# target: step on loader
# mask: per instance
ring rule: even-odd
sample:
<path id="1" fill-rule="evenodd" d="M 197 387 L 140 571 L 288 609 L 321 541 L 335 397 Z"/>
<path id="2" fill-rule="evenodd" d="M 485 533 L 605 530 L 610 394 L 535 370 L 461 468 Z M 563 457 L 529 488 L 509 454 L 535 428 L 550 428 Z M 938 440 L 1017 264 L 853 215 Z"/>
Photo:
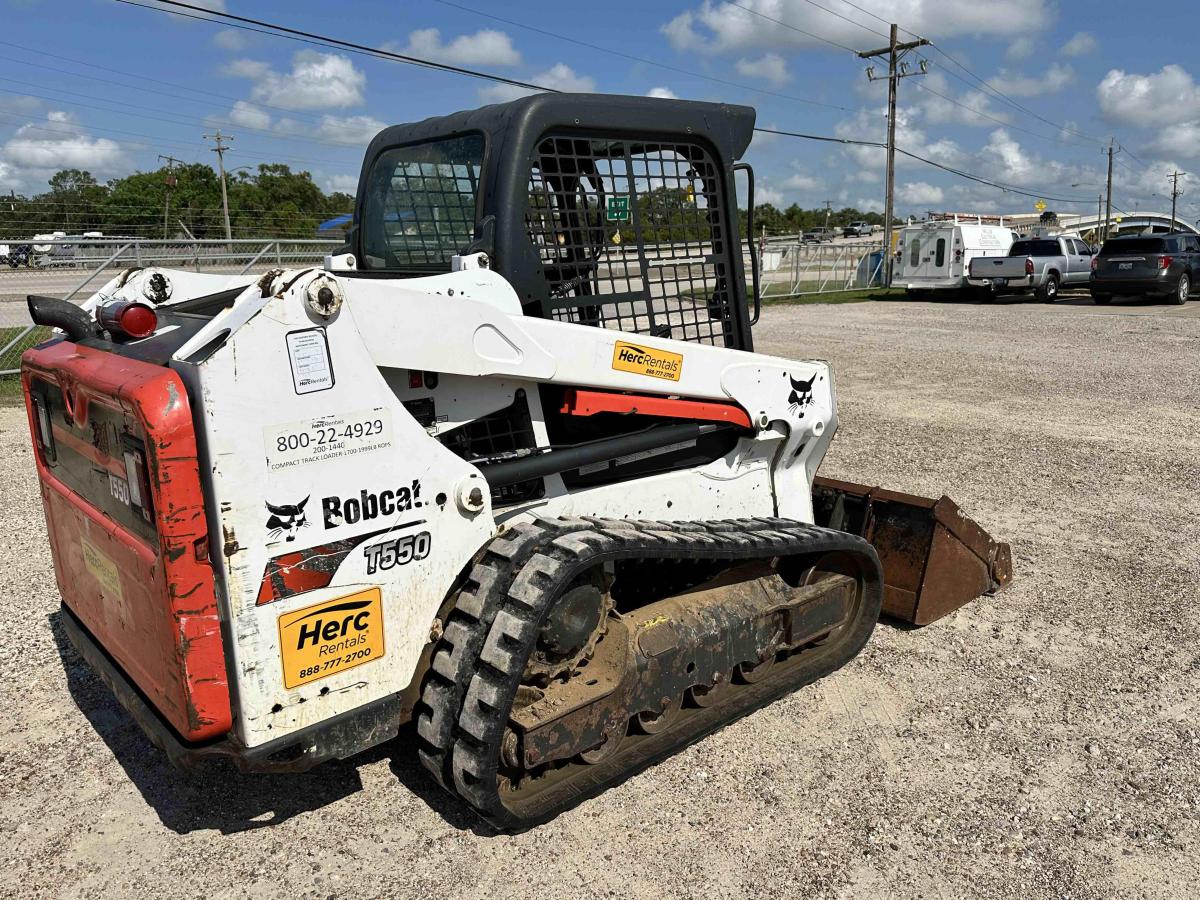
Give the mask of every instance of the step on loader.
<path id="1" fill-rule="evenodd" d="M 1011 579 L 1010 554 L 952 504 L 816 476 L 838 424 L 833 375 L 825 362 L 754 353 L 760 290 L 753 235 L 753 172 L 738 161 L 751 140 L 755 111 L 746 107 L 634 97 L 547 94 L 383 130 L 367 148 L 346 245 L 319 265 L 242 278 L 152 267 L 126 270 L 82 306 L 31 296 L 31 317 L 60 331 L 23 358 L 23 381 L 67 635 L 156 744 L 182 768 L 223 756 L 245 771 L 299 771 L 407 735 L 432 778 L 498 827 L 515 830 L 539 823 L 742 715 L 835 670 L 864 648 L 881 613 L 922 625 Z M 748 222 L 739 222 L 734 178 L 745 175 Z"/>

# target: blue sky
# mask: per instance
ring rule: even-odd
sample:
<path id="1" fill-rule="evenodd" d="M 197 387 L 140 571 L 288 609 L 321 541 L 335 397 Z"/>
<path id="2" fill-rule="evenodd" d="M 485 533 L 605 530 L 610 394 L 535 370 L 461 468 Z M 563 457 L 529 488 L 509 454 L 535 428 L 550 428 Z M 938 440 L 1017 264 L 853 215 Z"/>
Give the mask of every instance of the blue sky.
<path id="1" fill-rule="evenodd" d="M 1183 214 L 1200 219 L 1200 66 L 1195 53 L 1200 4 L 1188 2 L 1142 16 L 1125 0 L 770 0 L 573 3 L 568 0 L 349 2 L 203 0 L 206 6 L 570 90 L 662 95 L 750 104 L 765 127 L 868 140 L 884 138 L 886 84 L 867 80 L 864 63 L 849 51 L 885 45 L 886 20 L 935 41 L 909 61 L 928 60 L 929 74 L 902 80 L 898 145 L 930 160 L 1052 198 L 1050 206 L 1061 211 L 1093 207 L 1105 176 L 1103 149 L 1111 136 L 1123 147 L 1114 170 L 1114 200 L 1120 208 L 1170 208 L 1168 171 L 1195 171 L 1181 181 Z M 219 127 L 235 135 L 229 168 L 276 160 L 311 172 L 321 187 L 353 191 L 363 148 L 379 127 L 510 98 L 508 87 L 178 17 L 108 0 L 15 0 L 6 4 L 0 56 L 0 191 L 39 192 L 55 169 L 74 165 L 106 178 L 157 167 L 157 155 L 213 162 L 202 135 Z M 748 154 L 759 176 L 759 197 L 781 205 L 883 207 L 882 151 L 759 135 Z M 1028 211 L 1034 202 L 902 157 L 897 173 L 898 212 L 919 214 L 927 210 Z M 616 52 L 569 44 L 521 26 L 533 26 Z"/>

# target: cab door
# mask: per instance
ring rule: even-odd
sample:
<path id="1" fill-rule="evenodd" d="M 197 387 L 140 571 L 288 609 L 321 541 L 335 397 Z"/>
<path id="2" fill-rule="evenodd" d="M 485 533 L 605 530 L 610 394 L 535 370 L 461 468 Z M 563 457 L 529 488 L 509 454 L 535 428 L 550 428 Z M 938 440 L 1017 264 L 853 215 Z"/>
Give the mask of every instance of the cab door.
<path id="1" fill-rule="evenodd" d="M 1067 281 L 1074 284 L 1087 283 L 1090 277 L 1091 261 L 1090 249 L 1081 241 L 1074 239 L 1064 239 L 1063 243 L 1068 253 L 1068 270 Z"/>
<path id="2" fill-rule="evenodd" d="M 925 280 L 935 280 L 948 278 L 952 253 L 949 232 L 923 232 L 910 238 L 907 253 L 911 276 Z"/>

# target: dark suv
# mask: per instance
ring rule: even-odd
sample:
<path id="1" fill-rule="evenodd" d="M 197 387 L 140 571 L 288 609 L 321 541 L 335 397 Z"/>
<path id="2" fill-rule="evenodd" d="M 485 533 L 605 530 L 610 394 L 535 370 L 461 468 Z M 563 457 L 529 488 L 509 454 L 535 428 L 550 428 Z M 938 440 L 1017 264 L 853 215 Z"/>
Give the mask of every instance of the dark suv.
<path id="1" fill-rule="evenodd" d="M 1090 279 L 1090 291 L 1095 304 L 1106 304 L 1116 295 L 1154 295 L 1168 297 L 1176 304 L 1183 304 L 1196 286 L 1200 285 L 1200 239 L 1193 235 L 1176 235 L 1118 237 L 1106 241 L 1097 256 L 1093 257 Z"/>

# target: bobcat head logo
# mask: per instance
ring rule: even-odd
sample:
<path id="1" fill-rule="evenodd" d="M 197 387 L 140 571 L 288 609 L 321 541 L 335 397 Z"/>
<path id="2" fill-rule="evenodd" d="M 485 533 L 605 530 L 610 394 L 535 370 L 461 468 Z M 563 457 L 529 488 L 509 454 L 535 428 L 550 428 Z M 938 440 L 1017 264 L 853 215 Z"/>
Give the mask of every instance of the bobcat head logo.
<path id="1" fill-rule="evenodd" d="M 799 413 L 803 418 L 803 410 L 811 404 L 813 399 L 813 386 L 819 376 L 815 374 L 806 381 L 793 378 L 788 375 L 792 388 L 788 395 L 789 410 L 793 413 Z"/>
<path id="2" fill-rule="evenodd" d="M 285 541 L 289 542 L 294 541 L 299 529 L 309 525 L 304 509 L 310 497 L 306 496 L 303 500 L 296 504 L 273 505 L 269 502 L 265 504 L 270 514 L 266 523 L 271 540 L 276 540 L 282 535 L 286 535 Z"/>

